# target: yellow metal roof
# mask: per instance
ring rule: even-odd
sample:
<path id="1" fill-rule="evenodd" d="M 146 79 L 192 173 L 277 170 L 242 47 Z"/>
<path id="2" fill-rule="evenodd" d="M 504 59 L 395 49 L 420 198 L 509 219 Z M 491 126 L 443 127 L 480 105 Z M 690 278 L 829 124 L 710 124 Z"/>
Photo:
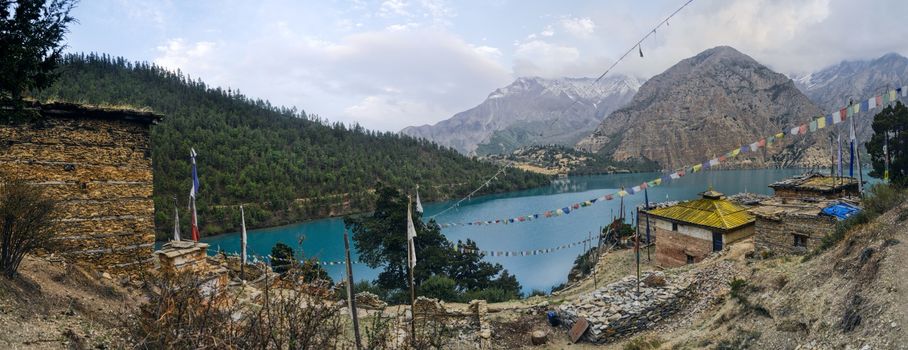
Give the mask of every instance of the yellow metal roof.
<path id="1" fill-rule="evenodd" d="M 704 196 L 704 198 L 684 202 L 668 207 L 653 209 L 646 212 L 653 215 L 688 223 L 726 230 L 729 230 L 754 222 L 756 218 L 748 212 L 746 208 L 731 202 L 725 199 L 716 197 L 708 198 Z"/>

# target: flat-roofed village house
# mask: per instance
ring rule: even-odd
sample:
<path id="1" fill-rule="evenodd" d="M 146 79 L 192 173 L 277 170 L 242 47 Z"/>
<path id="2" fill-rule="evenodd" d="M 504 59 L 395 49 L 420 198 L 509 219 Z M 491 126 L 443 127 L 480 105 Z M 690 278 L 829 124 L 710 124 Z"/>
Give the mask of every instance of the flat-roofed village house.
<path id="1" fill-rule="evenodd" d="M 656 264 L 663 267 L 675 267 L 700 261 L 713 252 L 722 250 L 725 246 L 751 236 L 754 232 L 754 217 L 745 207 L 730 201 L 720 192 L 710 190 L 700 194 L 702 198 L 682 202 L 672 205 L 645 210 L 641 212 L 644 216 L 640 221 L 645 221 L 647 217 L 656 242 Z"/>
<path id="2" fill-rule="evenodd" d="M 58 202 L 58 252 L 68 259 L 89 262 L 102 270 L 115 273 L 137 271 L 151 266 L 153 248 L 155 237 L 150 127 L 163 117 L 150 112 L 122 109 L 93 107 L 63 103 L 40 104 L 32 103 L 25 108 L 26 113 L 35 113 L 37 118 L 21 118 L 0 124 L 0 177 L 15 177 L 44 188 L 45 192 Z M 0 107 L 0 111 L 12 116 L 13 109 Z"/>
<path id="3" fill-rule="evenodd" d="M 823 238 L 834 232 L 837 221 L 841 220 L 857 210 L 858 180 L 848 177 L 834 177 L 811 173 L 780 181 L 768 186 L 774 189 L 775 193 L 773 197 L 763 201 L 750 211 L 756 216 L 754 245 L 757 252 L 761 254 L 801 254 L 817 248 L 821 243 Z M 839 211 L 828 210 L 834 208 L 844 209 L 844 215 Z"/>
<path id="4" fill-rule="evenodd" d="M 782 198 L 795 198 L 799 199 L 808 198 L 818 198 L 833 199 L 851 196 L 859 196 L 859 191 L 858 180 L 851 177 L 844 177 L 828 176 L 816 173 L 808 173 L 803 175 L 797 176 L 774 183 L 768 186 L 774 190 L 774 196 Z"/>

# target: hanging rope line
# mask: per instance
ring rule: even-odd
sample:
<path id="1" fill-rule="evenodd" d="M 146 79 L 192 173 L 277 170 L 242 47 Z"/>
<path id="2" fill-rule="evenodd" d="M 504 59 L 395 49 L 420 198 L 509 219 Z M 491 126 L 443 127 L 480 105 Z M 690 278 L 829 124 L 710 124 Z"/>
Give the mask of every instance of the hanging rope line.
<path id="1" fill-rule="evenodd" d="M 433 215 L 429 216 L 429 219 L 433 219 L 447 212 L 460 206 L 461 203 L 470 199 L 478 192 L 489 185 L 490 185 L 491 181 L 496 180 L 498 176 L 504 173 L 505 169 L 511 165 L 509 162 L 505 162 L 498 170 L 494 175 L 489 178 L 481 185 L 475 189 L 467 195 L 445 209 Z"/>
<path id="2" fill-rule="evenodd" d="M 641 59 L 643 56 L 641 45 L 646 39 L 655 34 L 657 29 L 668 23 L 668 20 L 672 18 L 691 3 L 695 0 L 689 0 L 681 6 L 656 25 L 633 45 L 629 47 L 625 53 L 623 54 L 614 62 L 600 75 L 591 83 L 587 86 L 587 93 L 610 72 L 633 51 L 635 48 L 639 50 Z M 564 111 L 570 110 L 573 106 L 579 102 L 579 99 L 575 99 Z M 549 125 L 548 129 L 550 129 L 555 123 L 561 119 L 561 117 L 556 117 Z M 542 132 L 539 137 L 543 136 Z"/>
<path id="3" fill-rule="evenodd" d="M 599 237 L 595 238 L 589 238 L 579 241 L 569 243 L 554 247 L 529 250 L 507 251 L 490 251 L 466 248 L 455 245 L 455 250 L 462 253 L 477 253 L 492 257 L 505 257 L 528 256 L 532 256 L 552 253 L 558 251 L 575 247 L 594 241 Z"/>
<path id="4" fill-rule="evenodd" d="M 908 86 L 903 86 L 841 108 L 834 112 L 818 117 L 811 117 L 809 122 L 791 128 L 734 149 L 721 156 L 710 159 L 700 163 L 680 168 L 657 179 L 645 182 L 633 187 L 559 208 L 538 213 L 514 217 L 489 220 L 477 220 L 465 222 L 458 222 L 439 224 L 443 228 L 465 226 L 479 226 L 497 224 L 509 224 L 536 221 L 540 219 L 558 217 L 569 214 L 579 209 L 590 206 L 601 201 L 607 201 L 612 200 L 616 197 L 622 197 L 640 192 L 647 188 L 667 184 L 684 176 L 688 173 L 696 173 L 724 163 L 742 154 L 755 152 L 761 148 L 765 148 L 788 137 L 805 135 L 827 127 L 834 128 L 849 118 L 855 118 L 861 113 L 886 106 L 897 101 L 902 97 L 908 97 Z"/>
<path id="5" fill-rule="evenodd" d="M 674 16 L 694 0 L 689 0 L 673 12 L 667 17 L 656 25 L 653 29 L 642 38 L 616 61 L 602 74 L 592 83 L 587 87 L 588 91 L 616 66 L 620 62 L 636 47 L 639 48 L 639 44 L 651 35 L 655 33 L 656 29 L 667 23 Z M 469 199 L 475 194 L 487 186 L 510 165 L 506 163 L 500 168 L 498 172 L 487 180 L 481 185 L 466 196 L 447 208 L 429 217 L 431 220 L 453 209 L 457 208 L 460 204 Z M 575 99 L 564 111 L 570 110 L 579 100 Z M 559 117 L 552 121 L 549 125 L 548 130 L 561 118 Z"/>
<path id="6" fill-rule="evenodd" d="M 456 244 L 454 245 L 453 249 L 461 253 L 483 254 L 492 257 L 506 257 L 533 256 L 553 253 L 558 251 L 572 248 L 596 241 L 598 237 L 593 238 L 589 238 L 552 247 L 527 250 L 519 250 L 513 251 L 469 249 Z M 261 255 L 247 254 L 248 260 L 254 264 L 260 262 L 270 264 L 277 259 L 270 255 L 260 256 Z M 327 266 L 337 266 L 346 264 L 345 260 L 333 261 L 324 261 L 314 260 L 318 265 Z M 239 257 L 241 254 L 222 252 L 220 254 L 231 257 Z M 294 260 L 295 263 L 301 265 L 305 264 L 309 260 Z M 364 264 L 363 261 L 352 261 L 352 264 Z"/>

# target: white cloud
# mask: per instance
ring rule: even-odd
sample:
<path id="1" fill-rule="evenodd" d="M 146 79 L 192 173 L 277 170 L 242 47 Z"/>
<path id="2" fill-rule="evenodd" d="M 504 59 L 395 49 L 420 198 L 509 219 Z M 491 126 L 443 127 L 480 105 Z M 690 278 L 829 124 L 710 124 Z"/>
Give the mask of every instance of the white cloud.
<path id="1" fill-rule="evenodd" d="M 398 130 L 409 125 L 439 121 L 479 103 L 488 92 L 511 81 L 510 72 L 497 61 L 502 51 L 493 47 L 472 45 L 445 31 L 432 29 L 395 31 L 389 30 L 352 34 L 335 41 L 322 40 L 270 28 L 262 29 L 275 35 L 258 37 L 250 41 L 214 45 L 206 42 L 190 43 L 178 39 L 172 40 L 161 46 L 161 56 L 154 61 L 169 67 L 177 67 L 214 85 L 241 87 L 247 96 L 264 97 L 279 105 L 295 105 L 332 120 L 348 122 L 359 121 L 366 127 L 384 130 Z"/>
<path id="2" fill-rule="evenodd" d="M 580 37 L 586 37 L 591 35 L 594 33 L 596 26 L 593 20 L 589 18 L 565 18 L 560 21 L 561 26 L 565 29 L 565 31 L 575 36 Z"/>
<path id="3" fill-rule="evenodd" d="M 410 14 L 407 10 L 407 3 L 402 0 L 385 0 L 380 6 L 379 11 L 379 15 L 383 17 L 398 16 L 410 16 Z"/>
<path id="4" fill-rule="evenodd" d="M 155 64 L 171 69 L 175 70 L 188 65 L 193 62 L 205 62 L 209 58 L 208 56 L 215 48 L 215 43 L 206 41 L 203 41 L 187 44 L 183 38 L 176 38 L 170 40 L 163 45 L 158 46 L 157 49 L 160 53 L 160 56 L 154 60 Z M 209 66 L 204 66 L 203 70 Z"/>

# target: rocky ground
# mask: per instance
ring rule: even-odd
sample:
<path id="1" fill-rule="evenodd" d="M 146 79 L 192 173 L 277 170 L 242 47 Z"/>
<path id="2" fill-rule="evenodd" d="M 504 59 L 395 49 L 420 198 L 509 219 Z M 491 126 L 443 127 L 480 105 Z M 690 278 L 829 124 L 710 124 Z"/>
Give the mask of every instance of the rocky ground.
<path id="1" fill-rule="evenodd" d="M 119 342 L 117 329 L 122 312 L 128 312 L 127 305 L 138 305 L 140 298 L 123 287 L 121 282 L 82 267 L 48 259 L 26 257 L 20 267 L 20 273 L 13 281 L 0 276 L 0 331 L 0 349 L 109 349 Z"/>

